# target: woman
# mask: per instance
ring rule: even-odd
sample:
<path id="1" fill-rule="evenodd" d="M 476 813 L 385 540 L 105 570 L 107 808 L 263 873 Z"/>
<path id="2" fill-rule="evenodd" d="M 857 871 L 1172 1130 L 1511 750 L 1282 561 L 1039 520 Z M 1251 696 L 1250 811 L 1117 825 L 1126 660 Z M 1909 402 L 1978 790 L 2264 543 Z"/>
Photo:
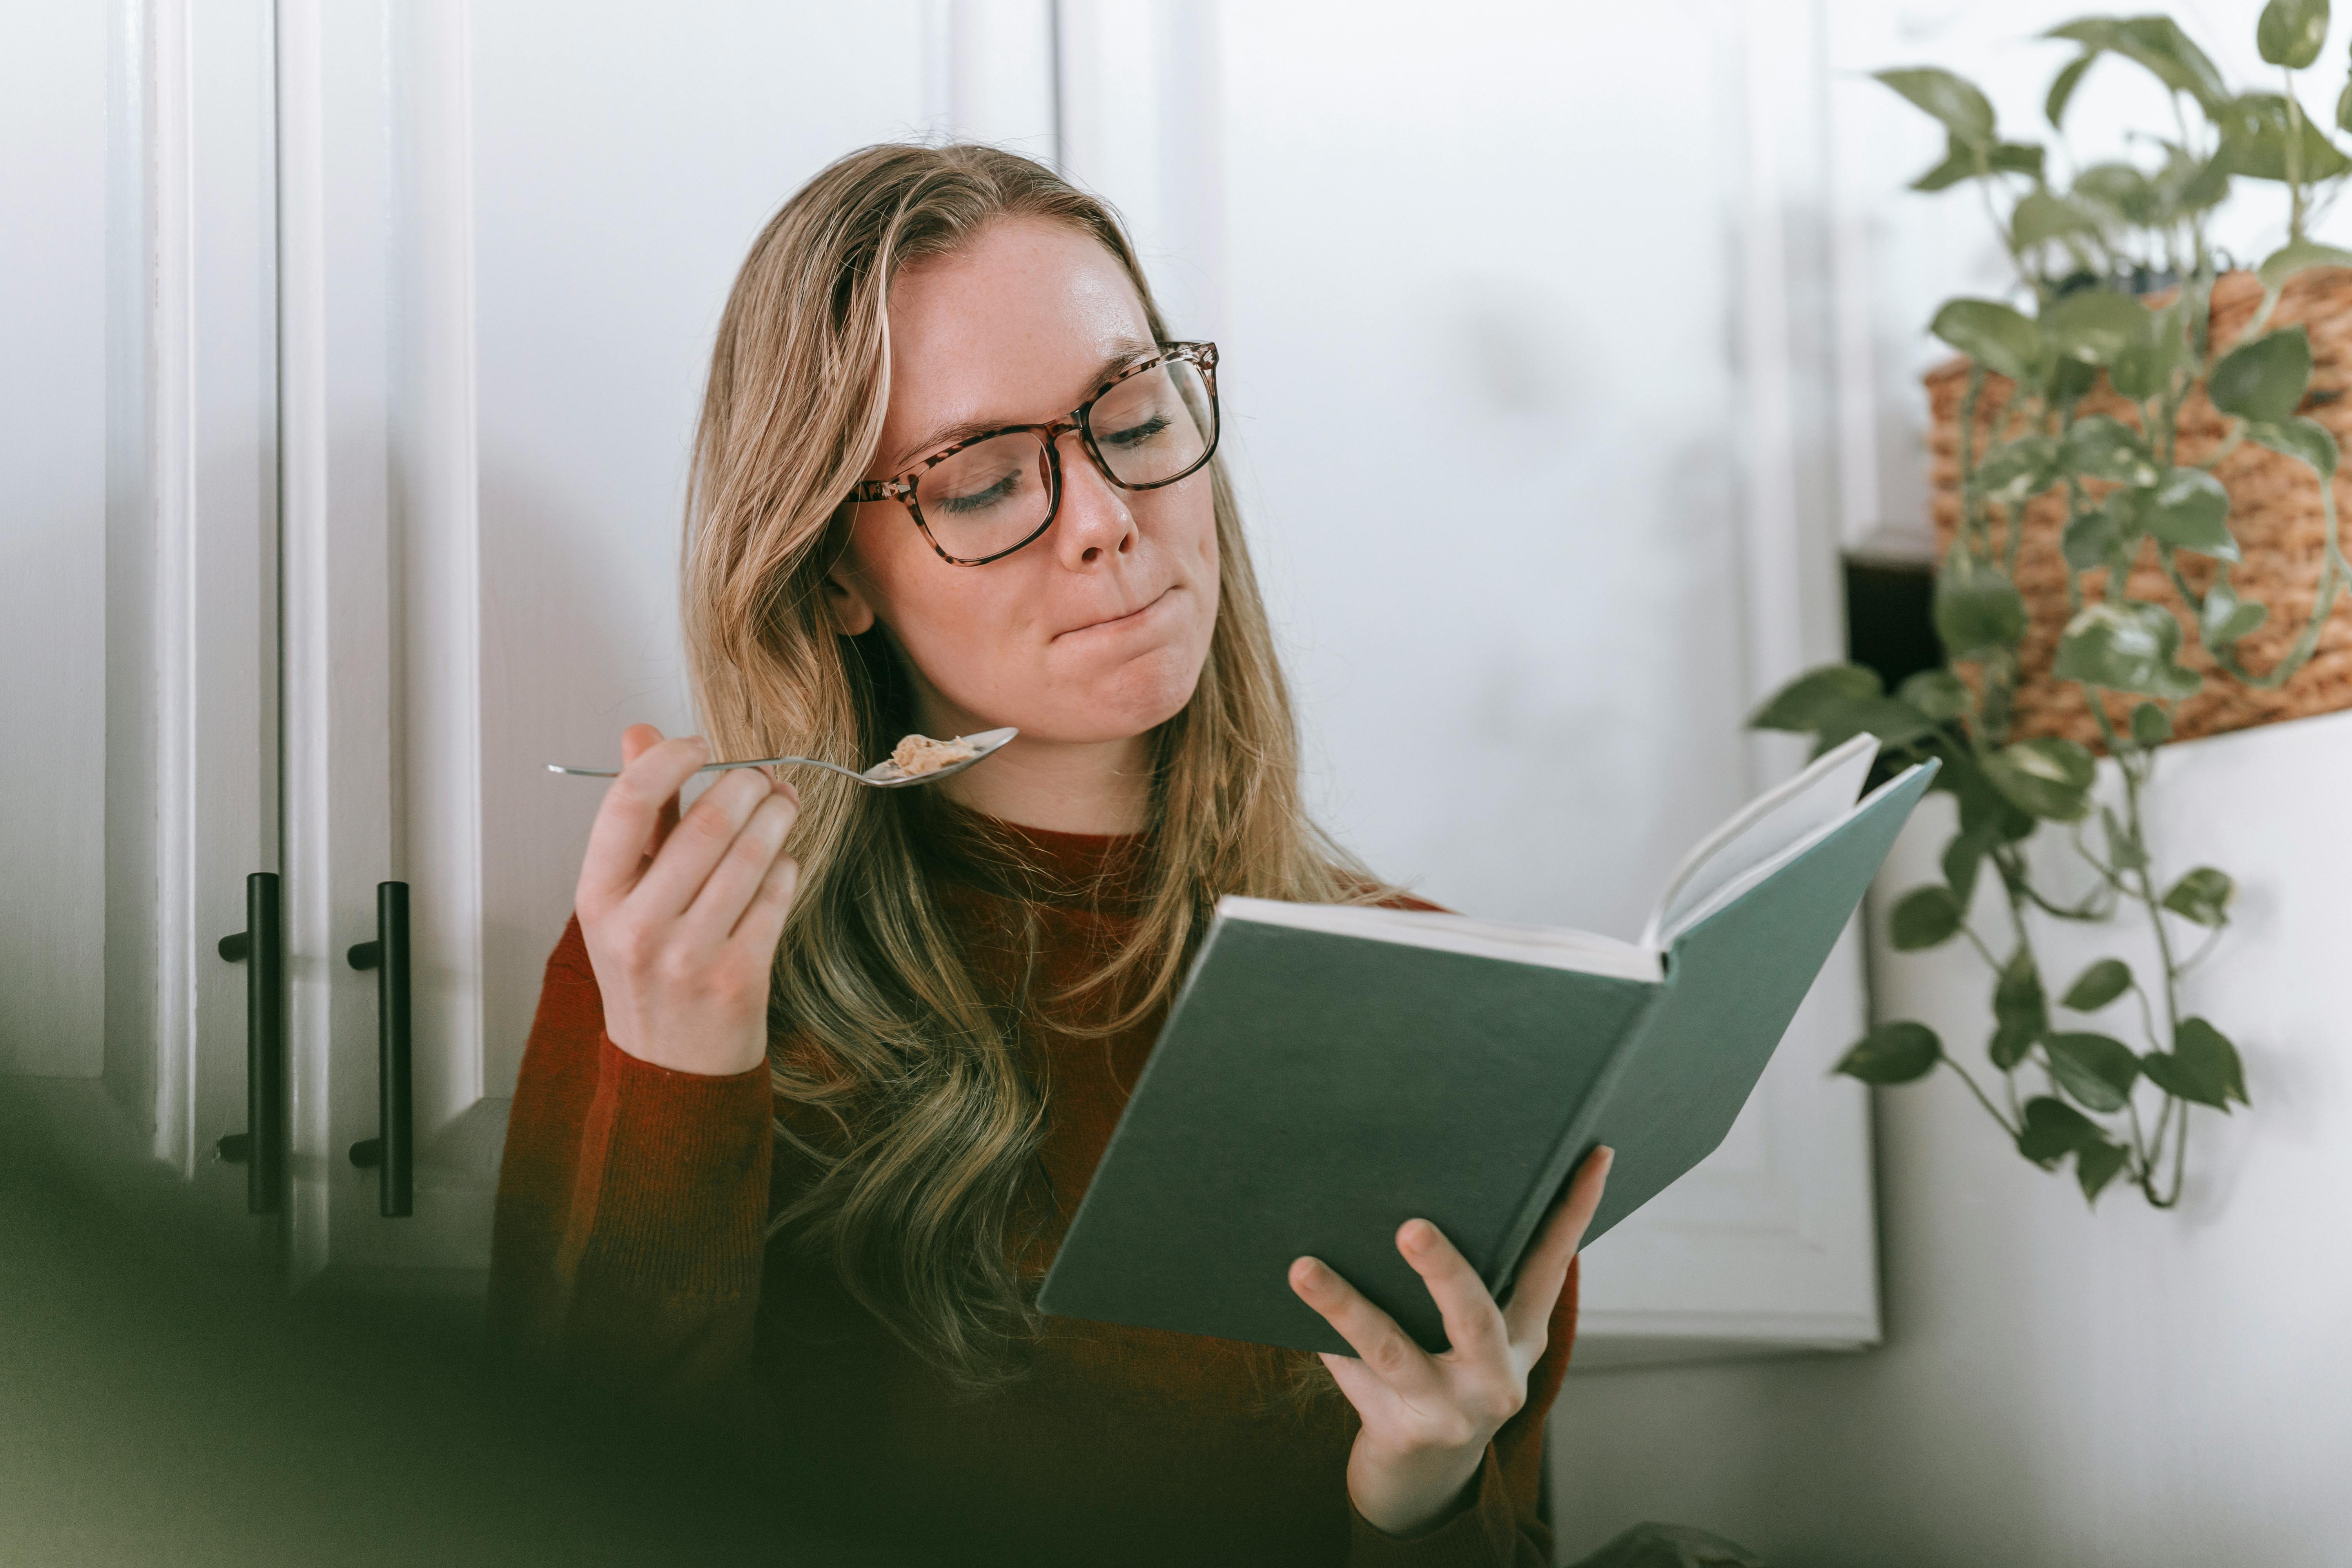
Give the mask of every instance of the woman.
<path id="1" fill-rule="evenodd" d="M 704 740 L 633 726 L 584 857 L 572 921 L 554 952 L 515 1100 L 497 1217 L 492 1318 L 509 1342 L 579 1374 L 645 1395 L 745 1410 L 798 1508 L 826 1500 L 955 1527 L 964 1558 L 991 1544 L 1026 1562 L 1548 1563 L 1549 1534 L 1535 1515 L 1543 1426 L 1574 1331 L 1573 1257 L 1607 1164 L 1590 1161 L 1549 1221 L 1504 1308 L 1427 1221 L 1404 1224 L 1396 1240 L 1444 1312 L 1454 1349 L 1431 1357 L 1329 1268 L 1299 1258 L 1287 1282 L 1360 1353 L 1316 1358 L 1189 1336 L 1038 1316 L 1030 1303 L 1219 894 L 1328 900 L 1397 899 L 1318 835 L 1300 811 L 1292 718 L 1216 444 L 1213 347 L 1172 343 L 1114 216 L 1035 163 L 984 147 L 877 146 L 842 159 L 788 201 L 754 244 L 724 311 L 696 445 L 685 562 L 685 620 Z M 908 732 L 960 735 L 1007 724 L 1020 739 L 940 784 L 882 793 L 828 775 L 727 771 L 680 816 L 684 781 L 709 759 L 814 753 L 862 767 Z"/>

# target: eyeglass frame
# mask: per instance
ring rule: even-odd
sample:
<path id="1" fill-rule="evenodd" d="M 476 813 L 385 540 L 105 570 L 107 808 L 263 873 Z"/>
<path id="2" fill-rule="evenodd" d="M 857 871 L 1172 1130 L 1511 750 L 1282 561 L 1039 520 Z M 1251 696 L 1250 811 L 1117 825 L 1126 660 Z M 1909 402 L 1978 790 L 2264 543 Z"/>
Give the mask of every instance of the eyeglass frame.
<path id="1" fill-rule="evenodd" d="M 1046 422 L 1007 426 L 978 433 L 941 448 L 906 471 L 888 479 L 858 481 L 843 505 L 896 500 L 906 507 L 922 535 L 944 563 L 963 567 L 986 564 L 1021 550 L 1047 531 L 1057 519 L 1064 486 L 1058 442 L 1063 435 L 1076 431 L 1097 470 L 1116 488 L 1139 491 L 1164 488 L 1192 476 L 1210 462 L 1223 433 L 1214 372 L 1219 354 L 1215 343 L 1207 342 L 1172 342 L 1157 345 L 1159 352 L 1108 378 L 1065 417 Z M 921 476 L 955 454 L 983 442 L 1023 432 L 1037 433 L 1047 457 L 1049 500 L 1044 521 L 1020 542 L 988 556 L 969 559 L 951 556 L 930 531 L 915 498 Z M 1201 374 L 1208 395 L 1212 427 L 1203 454 L 1181 471 L 1164 479 L 1132 485 L 1115 475 L 1096 442 L 1088 418 L 1094 405 L 1123 382 L 1173 362 L 1192 363 Z"/>

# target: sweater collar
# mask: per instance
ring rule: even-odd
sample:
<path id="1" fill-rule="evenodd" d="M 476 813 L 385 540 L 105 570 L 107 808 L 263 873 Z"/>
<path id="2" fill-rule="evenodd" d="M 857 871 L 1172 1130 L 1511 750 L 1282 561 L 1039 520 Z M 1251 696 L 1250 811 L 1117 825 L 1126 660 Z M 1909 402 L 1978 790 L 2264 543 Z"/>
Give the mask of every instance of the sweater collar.
<path id="1" fill-rule="evenodd" d="M 1014 864 L 1003 868 L 1028 898 L 1048 903 L 1090 905 L 1107 909 L 1133 907 L 1142 897 L 1148 834 L 1140 833 L 1101 835 L 1074 833 L 1026 826 L 968 811 L 964 813 L 991 853 L 1000 847 Z"/>

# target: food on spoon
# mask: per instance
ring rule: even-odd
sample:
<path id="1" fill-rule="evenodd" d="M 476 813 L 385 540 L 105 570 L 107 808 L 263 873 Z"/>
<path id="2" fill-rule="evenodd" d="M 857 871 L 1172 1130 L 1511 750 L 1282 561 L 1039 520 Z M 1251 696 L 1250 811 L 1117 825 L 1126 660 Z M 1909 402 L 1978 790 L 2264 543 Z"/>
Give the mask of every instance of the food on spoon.
<path id="1" fill-rule="evenodd" d="M 914 776 L 927 774 L 978 755 L 978 747 L 970 741 L 961 737 L 946 741 L 934 740 L 920 734 L 909 734 L 903 738 L 893 750 L 889 760 L 904 775 Z"/>

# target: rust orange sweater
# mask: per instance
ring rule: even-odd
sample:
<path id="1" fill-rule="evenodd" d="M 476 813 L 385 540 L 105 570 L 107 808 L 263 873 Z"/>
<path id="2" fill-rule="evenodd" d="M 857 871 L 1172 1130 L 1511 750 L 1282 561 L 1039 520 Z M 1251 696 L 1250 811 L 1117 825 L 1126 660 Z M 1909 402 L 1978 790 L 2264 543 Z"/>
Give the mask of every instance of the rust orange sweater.
<path id="1" fill-rule="evenodd" d="M 763 1233 L 796 1173 L 771 1133 L 774 1104 L 765 1067 L 728 1078 L 676 1073 L 624 1053 L 604 1036 L 600 996 L 575 917 L 552 952 L 515 1097 L 498 1195 L 490 1308 L 493 1333 L 513 1351 L 606 1388 L 655 1400 L 723 1400 L 755 1435 L 780 1517 L 929 1536 L 942 1560 L 1433 1567 L 1548 1564 L 1550 1534 L 1536 1515 L 1544 1417 L 1558 1394 L 1575 1326 L 1576 1274 L 1571 1271 L 1523 1409 L 1497 1435 L 1461 1509 L 1425 1534 L 1400 1539 L 1375 1529 L 1350 1506 L 1343 1471 L 1358 1420 L 1339 1399 L 1307 1415 L 1265 1400 L 1265 1352 L 1212 1338 L 1051 1318 L 1029 1374 L 998 1394 L 961 1399 L 821 1269 Z M 1159 1029 L 1158 1016 L 1106 1041 L 1057 1035 L 1048 1016 L 1028 1029 L 1050 1121 L 1041 1157 L 1056 1202 L 1047 1256 L 1092 1174 Z M 1046 873 L 1034 891 L 1044 963 L 1034 994 L 1051 995 L 1099 960 L 1131 919 L 1119 896 L 1137 841 L 1006 828 Z M 992 895 L 950 887 L 942 893 L 982 973 L 1010 973 L 1007 911 Z"/>

